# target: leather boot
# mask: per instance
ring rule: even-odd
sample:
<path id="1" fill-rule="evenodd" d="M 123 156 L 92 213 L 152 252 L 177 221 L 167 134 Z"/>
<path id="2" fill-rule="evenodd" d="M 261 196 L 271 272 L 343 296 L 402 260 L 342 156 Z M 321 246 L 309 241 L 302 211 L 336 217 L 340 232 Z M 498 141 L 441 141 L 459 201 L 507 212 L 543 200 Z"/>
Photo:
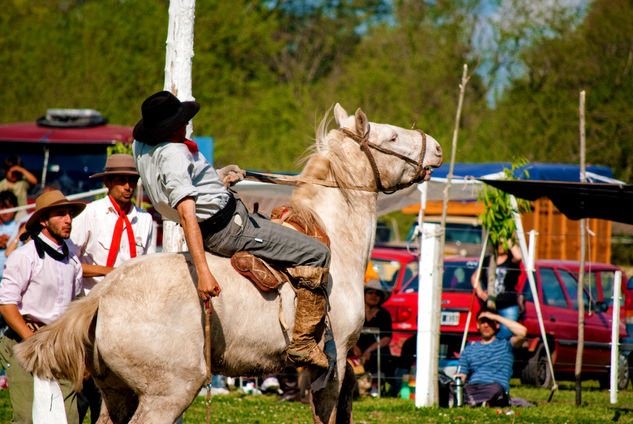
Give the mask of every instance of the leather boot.
<path id="1" fill-rule="evenodd" d="M 326 309 L 325 284 L 327 282 L 328 268 L 302 267 L 288 268 L 288 273 L 294 277 L 297 299 L 295 322 L 292 340 L 287 349 L 287 361 L 294 366 L 315 366 L 321 368 L 328 368 L 328 358 L 318 346 L 316 339 L 322 335 L 324 328 L 324 320 Z"/>

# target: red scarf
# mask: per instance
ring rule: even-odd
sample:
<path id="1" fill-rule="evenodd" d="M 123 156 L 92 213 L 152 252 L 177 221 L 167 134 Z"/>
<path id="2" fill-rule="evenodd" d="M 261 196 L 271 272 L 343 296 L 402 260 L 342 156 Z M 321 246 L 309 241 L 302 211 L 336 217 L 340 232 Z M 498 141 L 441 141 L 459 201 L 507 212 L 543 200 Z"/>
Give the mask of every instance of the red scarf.
<path id="1" fill-rule="evenodd" d="M 129 245 L 130 257 L 133 258 L 136 256 L 136 248 L 135 239 L 132 227 L 126 213 L 122 211 L 114 200 L 109 195 L 108 197 L 115 210 L 119 216 L 115 225 L 106 265 L 108 267 L 113 267 L 119 250 L 124 224 L 127 231 Z"/>
<path id="2" fill-rule="evenodd" d="M 191 153 L 196 153 L 199 151 L 198 147 L 196 143 L 183 137 L 183 138 L 178 137 L 180 136 L 173 135 L 173 136 L 167 139 L 166 141 L 174 143 L 181 143 L 185 144 L 185 145 Z"/>

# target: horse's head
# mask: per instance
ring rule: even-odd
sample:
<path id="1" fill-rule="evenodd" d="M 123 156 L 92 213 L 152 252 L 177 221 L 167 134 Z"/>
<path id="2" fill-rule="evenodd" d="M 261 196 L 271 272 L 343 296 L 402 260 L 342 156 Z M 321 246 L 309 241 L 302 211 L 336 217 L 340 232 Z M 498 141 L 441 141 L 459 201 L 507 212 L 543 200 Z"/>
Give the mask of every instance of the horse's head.
<path id="1" fill-rule="evenodd" d="M 442 162 L 442 150 L 438 142 L 432 137 L 419 130 L 409 130 L 392 125 L 369 122 L 364 112 L 359 108 L 354 115 L 350 115 L 337 103 L 334 108 L 334 117 L 342 132 L 357 143 L 370 165 L 377 191 L 385 191 L 396 190 L 430 178 L 431 168 L 440 166 Z"/>

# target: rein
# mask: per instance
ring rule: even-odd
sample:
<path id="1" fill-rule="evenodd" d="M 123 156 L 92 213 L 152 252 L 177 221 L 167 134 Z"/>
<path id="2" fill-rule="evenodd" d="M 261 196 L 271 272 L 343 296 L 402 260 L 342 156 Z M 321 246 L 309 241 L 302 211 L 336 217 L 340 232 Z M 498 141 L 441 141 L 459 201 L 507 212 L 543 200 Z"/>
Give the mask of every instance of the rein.
<path id="1" fill-rule="evenodd" d="M 362 136 L 352 130 L 345 128 L 340 128 L 339 131 L 359 144 L 360 149 L 364 152 L 368 159 L 374 175 L 375 187 L 363 186 L 347 186 L 344 188 L 362 191 L 377 192 L 383 192 L 389 194 L 418 182 L 424 180 L 427 172 L 423 166 L 423 161 L 426 151 L 426 135 L 422 130 L 416 129 L 422 135 L 422 146 L 418 162 L 393 150 L 387 149 L 369 141 L 369 130 Z M 381 176 L 370 148 L 385 154 L 396 157 L 416 167 L 416 175 L 408 182 L 398 184 L 388 188 L 384 187 L 381 181 Z M 341 188 L 336 182 L 291 175 L 250 171 L 246 171 L 246 179 L 283 185 L 295 186 L 300 183 L 307 183 L 319 185 L 327 187 Z"/>

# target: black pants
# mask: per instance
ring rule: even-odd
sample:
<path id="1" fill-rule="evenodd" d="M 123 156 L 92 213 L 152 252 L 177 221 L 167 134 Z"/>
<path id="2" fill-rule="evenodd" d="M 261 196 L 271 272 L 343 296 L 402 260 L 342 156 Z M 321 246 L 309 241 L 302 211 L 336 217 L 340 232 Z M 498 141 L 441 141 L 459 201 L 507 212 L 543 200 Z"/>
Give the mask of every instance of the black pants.
<path id="1" fill-rule="evenodd" d="M 84 382 L 82 391 L 77 394 L 77 405 L 79 416 L 79 423 L 83 422 L 85 416 L 89 408 L 90 410 L 90 420 L 91 424 L 95 424 L 100 414 L 101 404 L 102 400 L 99 390 L 95 384 L 93 378 L 89 376 Z"/>

